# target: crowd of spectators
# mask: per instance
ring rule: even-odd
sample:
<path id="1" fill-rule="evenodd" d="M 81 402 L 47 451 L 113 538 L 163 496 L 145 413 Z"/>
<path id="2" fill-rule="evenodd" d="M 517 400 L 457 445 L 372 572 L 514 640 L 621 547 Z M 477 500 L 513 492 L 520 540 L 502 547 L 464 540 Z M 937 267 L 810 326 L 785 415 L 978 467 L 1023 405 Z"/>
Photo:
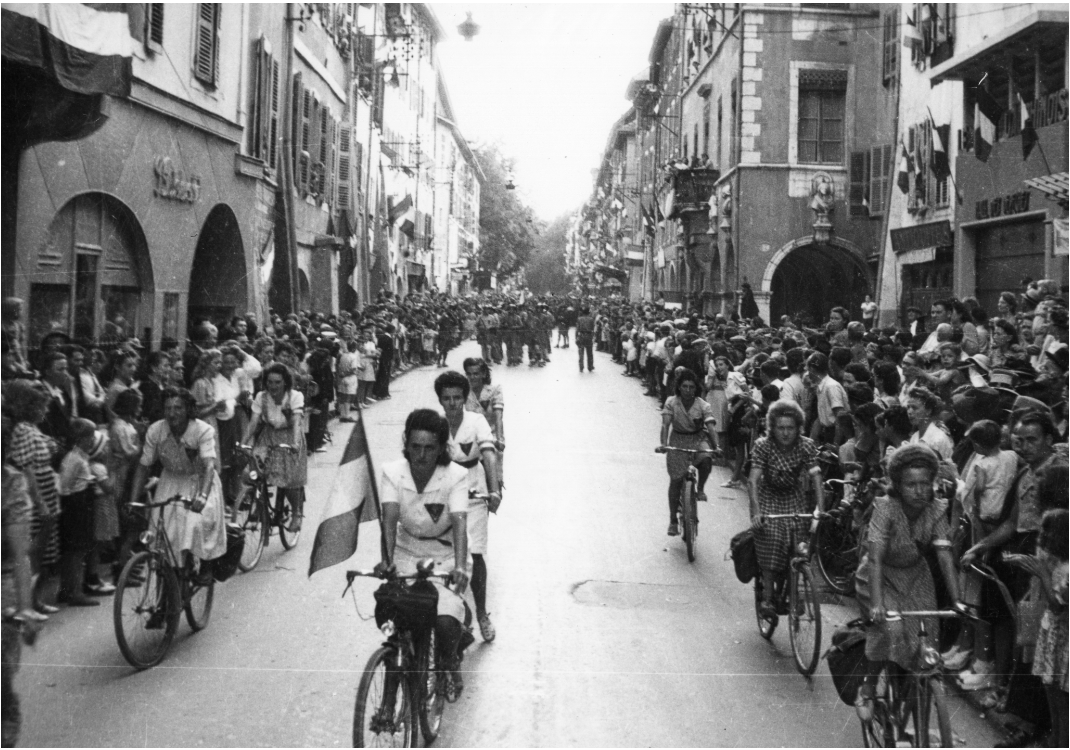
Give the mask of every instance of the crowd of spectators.
<path id="1" fill-rule="evenodd" d="M 878 326 L 875 314 L 854 322 L 846 308 L 833 308 L 824 326 L 802 327 L 787 315 L 769 326 L 751 305 L 749 317 L 687 314 L 653 304 L 614 299 L 590 301 L 596 347 L 624 367 L 620 375 L 636 378 L 660 410 L 684 367 L 699 376 L 700 394 L 714 408 L 717 442 L 732 473 L 724 488 L 744 488 L 751 448 L 765 430 L 767 409 L 783 398 L 803 408 L 807 433 L 848 479 L 881 493 L 886 459 L 900 445 L 923 442 L 942 460 L 941 477 L 955 485 L 949 511 L 961 566 L 978 560 L 996 573 L 998 584 L 964 572 L 962 588 L 983 617 L 980 624 L 944 631 L 945 665 L 984 708 L 1007 712 L 1013 729 L 1002 746 L 1019 746 L 1043 739 L 1050 728 L 1056 746 L 1066 746 L 1067 686 L 1067 302 L 1056 281 L 1029 282 L 1019 293 L 1004 292 L 992 317 L 973 298 L 934 301 L 927 312 L 911 307 L 902 325 Z"/>

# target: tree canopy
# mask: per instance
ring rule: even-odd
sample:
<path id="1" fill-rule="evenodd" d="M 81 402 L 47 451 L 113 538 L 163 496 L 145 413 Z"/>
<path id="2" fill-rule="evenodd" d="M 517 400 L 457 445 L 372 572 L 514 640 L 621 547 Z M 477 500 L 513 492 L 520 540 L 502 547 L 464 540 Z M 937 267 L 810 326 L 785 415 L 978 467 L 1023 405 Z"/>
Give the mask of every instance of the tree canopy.
<path id="1" fill-rule="evenodd" d="M 497 272 L 499 278 L 513 274 L 519 268 L 527 264 L 535 247 L 535 217 L 533 211 L 520 200 L 515 190 L 505 188 L 514 168 L 514 160 L 503 155 L 496 144 L 479 146 L 474 151 L 486 178 L 481 188 L 480 201 L 480 250 L 479 261 L 481 269 Z"/>

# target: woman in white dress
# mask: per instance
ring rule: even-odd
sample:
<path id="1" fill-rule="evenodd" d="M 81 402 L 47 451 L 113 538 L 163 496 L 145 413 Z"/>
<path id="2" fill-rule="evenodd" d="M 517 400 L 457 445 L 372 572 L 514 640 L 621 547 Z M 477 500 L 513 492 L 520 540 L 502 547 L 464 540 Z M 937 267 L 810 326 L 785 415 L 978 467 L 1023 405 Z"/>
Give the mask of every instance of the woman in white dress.
<path id="1" fill-rule="evenodd" d="M 463 363 L 464 371 L 470 385 L 470 392 L 465 405 L 466 410 L 482 415 L 487 421 L 494 435 L 497 452 L 499 484 L 504 485 L 504 475 L 503 456 L 505 446 L 504 433 L 504 398 L 501 384 L 492 384 L 490 369 L 483 358 L 466 358 Z"/>
<path id="2" fill-rule="evenodd" d="M 418 409 L 408 415 L 403 434 L 404 458 L 386 463 L 382 470 L 380 492 L 386 558 L 376 568 L 382 574 L 395 569 L 400 575 L 414 575 L 418 562 L 431 558 L 435 563 L 435 572 L 449 573 L 452 591 L 438 579 L 432 580 L 438 592 L 436 636 L 444 666 L 451 671 L 456 693 L 460 693 L 463 683 L 459 669 L 461 654 L 466 645 L 464 637 L 470 616 L 462 596 L 468 581 L 467 542 L 468 477 L 466 471 L 450 459 L 448 443 L 450 429 L 445 419 L 431 409 Z"/>
<path id="3" fill-rule="evenodd" d="M 158 462 L 162 467 L 154 497 L 161 500 L 178 495 L 193 499 L 190 509 L 175 502 L 152 512 L 163 513 L 165 527 L 173 549 L 182 559 L 173 562 L 185 565 L 186 553 L 203 562 L 222 556 L 226 550 L 225 518 L 221 484 L 218 476 L 215 432 L 209 424 L 194 417 L 196 404 L 191 394 L 184 388 L 167 388 L 164 393 L 164 419 L 153 423 L 146 433 L 145 444 L 132 484 L 132 500 L 141 497 L 153 468 Z M 210 565 L 201 564 L 199 578 L 206 583 L 210 580 Z"/>
<path id="4" fill-rule="evenodd" d="M 468 547 L 473 559 L 471 584 L 476 607 L 476 615 L 484 642 L 492 642 L 496 634 L 486 609 L 487 569 L 485 560 L 488 544 L 488 525 L 489 513 L 497 511 L 501 501 L 496 445 L 489 425 L 483 416 L 464 409 L 471 390 L 467 378 L 456 371 L 446 371 L 435 380 L 434 387 L 449 424 L 449 451 L 452 460 L 468 470 L 468 487 L 471 492 L 490 495 L 487 499 L 471 498 L 468 509 Z"/>

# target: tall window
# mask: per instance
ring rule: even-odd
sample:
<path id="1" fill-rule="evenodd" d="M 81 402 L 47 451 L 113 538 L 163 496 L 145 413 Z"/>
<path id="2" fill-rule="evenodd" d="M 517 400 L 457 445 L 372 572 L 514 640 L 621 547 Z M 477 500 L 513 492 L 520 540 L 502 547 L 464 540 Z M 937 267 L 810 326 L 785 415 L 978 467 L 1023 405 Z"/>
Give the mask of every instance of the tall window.
<path id="1" fill-rule="evenodd" d="M 843 163 L 844 120 L 847 76 L 845 71 L 805 70 L 800 72 L 799 90 L 798 158 L 801 163 L 838 164 Z"/>
<path id="2" fill-rule="evenodd" d="M 279 61 L 273 56 L 267 39 L 261 37 L 257 46 L 256 73 L 255 84 L 253 93 L 252 126 L 249 130 L 250 138 L 250 154 L 264 161 L 267 166 L 273 169 L 276 165 L 279 119 L 279 85 Z"/>
<path id="3" fill-rule="evenodd" d="M 197 7 L 197 20 L 194 62 L 193 66 L 195 78 L 203 84 L 209 87 L 215 87 L 218 79 L 219 29 L 220 4 L 210 3 L 199 3 Z"/>
<path id="4" fill-rule="evenodd" d="M 901 33 L 899 27 L 899 15 L 897 9 L 885 13 L 883 24 L 883 46 L 882 69 L 882 80 L 885 86 L 896 86 L 898 79 L 899 52 L 901 41 Z"/>
<path id="5" fill-rule="evenodd" d="M 164 3 L 147 3 L 145 7 L 145 47 L 151 52 L 161 52 L 163 48 L 164 22 Z"/>

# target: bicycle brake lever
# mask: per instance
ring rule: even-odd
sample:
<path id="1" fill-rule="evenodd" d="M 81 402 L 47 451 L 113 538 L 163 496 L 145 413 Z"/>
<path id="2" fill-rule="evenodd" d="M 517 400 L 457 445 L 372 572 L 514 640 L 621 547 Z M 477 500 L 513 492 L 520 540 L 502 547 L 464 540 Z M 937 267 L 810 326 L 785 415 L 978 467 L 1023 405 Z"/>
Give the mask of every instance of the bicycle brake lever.
<path id="1" fill-rule="evenodd" d="M 346 576 L 347 584 L 340 598 L 344 598 L 351 588 L 356 577 L 357 577 L 357 573 L 354 571 L 347 571 Z"/>

